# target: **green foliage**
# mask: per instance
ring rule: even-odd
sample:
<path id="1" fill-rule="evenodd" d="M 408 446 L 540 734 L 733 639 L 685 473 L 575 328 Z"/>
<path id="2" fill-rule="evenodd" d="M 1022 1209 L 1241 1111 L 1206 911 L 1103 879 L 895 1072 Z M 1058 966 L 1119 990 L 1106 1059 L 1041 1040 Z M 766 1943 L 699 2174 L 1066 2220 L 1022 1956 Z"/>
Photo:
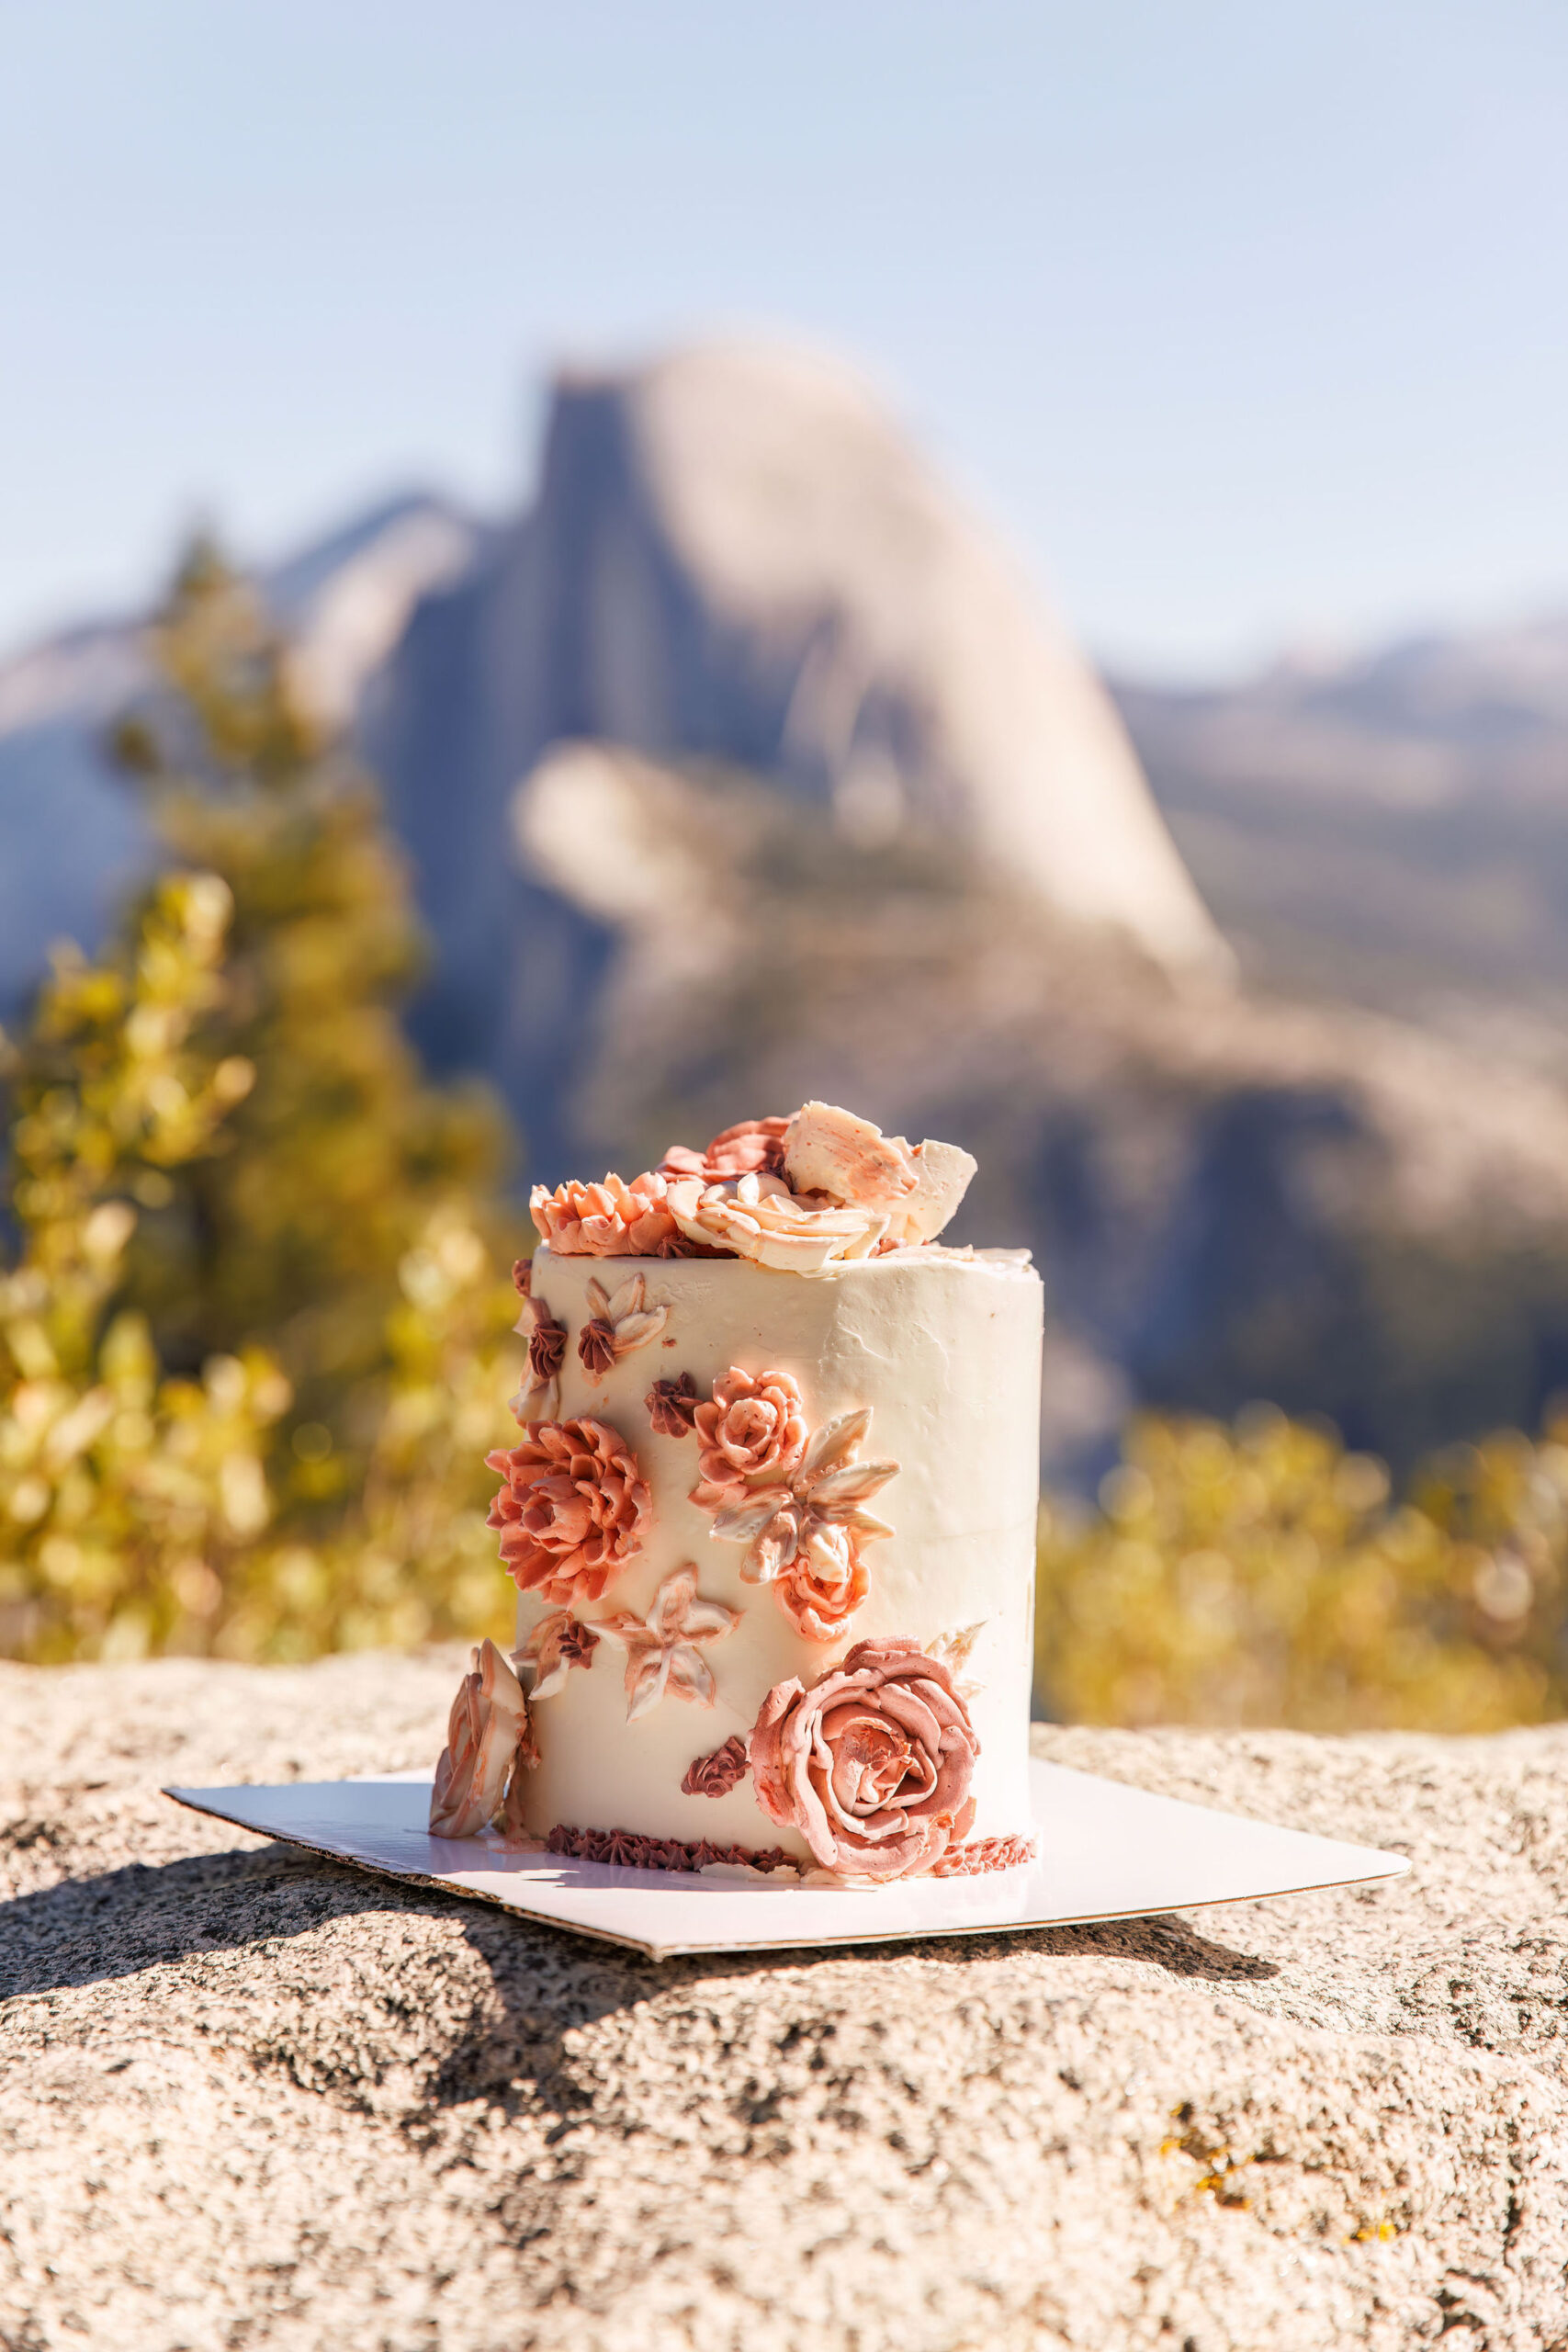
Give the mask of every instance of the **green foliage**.
<path id="1" fill-rule="evenodd" d="M 422 964 L 406 878 L 369 784 L 316 734 L 290 685 L 288 657 L 245 586 L 203 549 L 183 570 L 153 642 L 167 691 L 118 731 L 120 757 L 139 774 L 177 866 L 134 911 L 122 941 L 97 965 L 62 957 L 11 1061 L 13 1267 L 0 1291 L 0 1647 L 39 1657 L 210 1648 L 234 1656 L 294 1657 L 333 1645 L 501 1629 L 508 1591 L 483 1521 L 491 1483 L 481 1455 L 510 1429 L 502 1400 L 514 1381 L 513 1292 L 498 1272 L 517 1240 L 497 1204 L 505 1134 L 484 1097 L 427 1083 L 402 1034 L 398 1011 Z"/>
<path id="2" fill-rule="evenodd" d="M 1104 1480 L 1097 1515 L 1051 1509 L 1043 1515 L 1036 1638 L 1036 1688 L 1048 1712 L 1060 1719 L 1133 1724 L 1290 1724 L 1323 1731 L 1381 1725 L 1474 1732 L 1562 1713 L 1568 1706 L 1568 1428 L 1552 1428 L 1538 1444 L 1511 1432 L 1448 1453 L 1418 1473 L 1405 1502 L 1393 1503 L 1382 1464 L 1345 1450 L 1333 1431 L 1255 1407 L 1230 1427 L 1209 1419 L 1143 1416 L 1129 1429 L 1122 1464 Z"/>

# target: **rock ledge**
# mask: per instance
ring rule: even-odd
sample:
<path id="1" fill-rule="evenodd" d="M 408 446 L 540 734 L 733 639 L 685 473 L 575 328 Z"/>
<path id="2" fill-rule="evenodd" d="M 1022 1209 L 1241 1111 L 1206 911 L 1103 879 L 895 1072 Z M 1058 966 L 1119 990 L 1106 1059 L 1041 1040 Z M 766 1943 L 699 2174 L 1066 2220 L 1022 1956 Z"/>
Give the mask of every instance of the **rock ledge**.
<path id="1" fill-rule="evenodd" d="M 1125 1925 L 792 1958 L 653 1963 L 314 1860 L 177 1811 L 158 1782 L 333 1775 L 431 1759 L 458 1667 L 454 1652 L 259 1670 L 183 1662 L 43 1671 L 0 1666 L 0 2347 L 18 2352 L 102 2343 L 121 2352 L 335 2343 L 391 2352 L 601 2352 L 959 2351 L 1324 2352 L 1330 2346 L 1561 2347 L 1568 2343 L 1568 1725 L 1476 1741 L 1040 1731 L 1043 1753 L 1138 1783 L 1411 1853 L 1413 1876 L 1393 1885 Z"/>

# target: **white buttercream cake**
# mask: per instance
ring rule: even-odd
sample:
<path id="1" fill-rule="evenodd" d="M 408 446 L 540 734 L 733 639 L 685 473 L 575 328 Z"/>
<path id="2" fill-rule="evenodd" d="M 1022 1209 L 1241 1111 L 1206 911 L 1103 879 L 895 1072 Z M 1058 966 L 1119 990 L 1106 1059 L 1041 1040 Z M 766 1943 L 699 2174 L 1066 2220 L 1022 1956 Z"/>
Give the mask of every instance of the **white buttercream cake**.
<path id="1" fill-rule="evenodd" d="M 541 1244 L 520 1276 L 530 1369 L 516 1399 L 519 1443 L 489 1458 L 502 1480 L 491 1518 L 520 1596 L 512 1658 L 485 1644 L 457 1697 L 433 1799 L 433 1826 L 460 1836 L 495 1824 L 509 1837 L 633 1867 L 781 1871 L 857 1883 L 1010 1866 L 1031 1850 L 1027 1770 L 1043 1291 L 1023 1253 L 949 1250 L 935 1240 L 974 1171 L 966 1155 L 935 1143 L 913 1147 L 829 1105 L 809 1103 L 794 1119 L 750 1122 L 635 1181 L 535 1192 Z"/>

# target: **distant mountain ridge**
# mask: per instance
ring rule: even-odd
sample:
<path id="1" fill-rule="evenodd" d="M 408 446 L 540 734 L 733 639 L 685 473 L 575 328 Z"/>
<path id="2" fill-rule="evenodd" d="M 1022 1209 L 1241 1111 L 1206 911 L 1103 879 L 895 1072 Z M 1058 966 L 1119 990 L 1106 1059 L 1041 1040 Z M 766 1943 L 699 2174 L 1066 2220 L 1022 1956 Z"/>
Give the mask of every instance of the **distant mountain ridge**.
<path id="1" fill-rule="evenodd" d="M 1228 691 L 1169 690 L 1117 679 L 1111 687 L 1172 831 L 1211 906 L 1259 978 L 1446 1023 L 1499 1005 L 1568 1019 L 1568 614 L 1514 628 L 1415 639 L 1335 662 L 1283 662 Z"/>
<path id="2" fill-rule="evenodd" d="M 435 1067 L 487 1073 L 521 1123 L 531 1177 L 592 1171 L 825 1091 L 908 1132 L 946 1133 L 981 1157 L 967 1232 L 1034 1247 L 1051 1292 L 1045 1451 L 1058 1471 L 1091 1476 L 1126 1405 L 1140 1396 L 1226 1411 L 1256 1393 L 1338 1415 L 1353 1439 L 1404 1459 L 1435 1440 L 1533 1415 L 1568 1361 L 1568 624 L 1409 644 L 1340 664 L 1286 663 L 1224 694 L 1100 684 L 990 541 L 853 377 L 813 356 L 728 345 L 557 387 L 537 497 L 519 515 L 480 521 L 433 494 L 389 501 L 264 574 L 310 698 L 364 749 L 411 854 L 438 961 L 414 1026 Z M 0 666 L 0 1018 L 16 1008 L 61 931 L 92 943 L 155 850 L 132 791 L 104 765 L 102 731 L 146 681 L 137 623 L 73 630 Z"/>

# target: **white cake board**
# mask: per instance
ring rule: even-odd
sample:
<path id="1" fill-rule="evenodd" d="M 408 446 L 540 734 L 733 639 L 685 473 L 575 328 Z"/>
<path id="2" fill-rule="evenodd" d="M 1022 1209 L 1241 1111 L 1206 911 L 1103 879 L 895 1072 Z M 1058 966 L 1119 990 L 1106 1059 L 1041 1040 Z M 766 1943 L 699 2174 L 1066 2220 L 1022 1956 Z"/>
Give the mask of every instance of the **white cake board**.
<path id="1" fill-rule="evenodd" d="M 165 1791 L 188 1807 L 378 1873 L 497 1904 L 522 1916 L 637 1950 L 657 1960 L 683 1954 L 831 1945 L 987 1932 L 1158 1914 L 1399 1876 L 1410 1868 L 1404 1857 L 1233 1815 L 1037 1760 L 1030 1768 L 1040 1851 L 1033 1864 L 976 1877 L 911 1881 L 869 1891 L 754 1883 L 605 1865 L 547 1853 L 508 1849 L 493 1833 L 478 1841 L 434 1838 L 427 1829 L 430 1774 L 416 1773 L 332 1782 Z"/>

